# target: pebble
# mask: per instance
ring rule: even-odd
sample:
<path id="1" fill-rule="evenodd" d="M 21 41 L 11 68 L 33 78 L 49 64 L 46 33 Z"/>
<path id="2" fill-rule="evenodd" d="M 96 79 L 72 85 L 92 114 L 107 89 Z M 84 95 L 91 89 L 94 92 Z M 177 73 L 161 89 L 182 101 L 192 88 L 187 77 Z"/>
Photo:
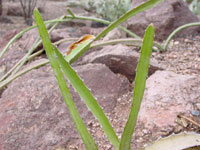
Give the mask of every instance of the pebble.
<path id="1" fill-rule="evenodd" d="M 200 109 L 200 103 L 197 103 L 196 106 L 199 111 Z"/>
<path id="2" fill-rule="evenodd" d="M 174 44 L 174 45 L 178 45 L 179 43 L 179 41 L 175 41 Z"/>
<path id="3" fill-rule="evenodd" d="M 145 134 L 149 133 L 148 132 L 148 131 L 149 130 L 145 129 L 141 131 Z"/>
<path id="4" fill-rule="evenodd" d="M 192 41 L 188 39 L 183 40 L 186 42 L 184 43 L 192 43 Z"/>
<path id="5" fill-rule="evenodd" d="M 192 112 L 192 116 L 193 115 L 197 117 L 200 117 L 200 111 L 196 110 L 193 110 Z"/>

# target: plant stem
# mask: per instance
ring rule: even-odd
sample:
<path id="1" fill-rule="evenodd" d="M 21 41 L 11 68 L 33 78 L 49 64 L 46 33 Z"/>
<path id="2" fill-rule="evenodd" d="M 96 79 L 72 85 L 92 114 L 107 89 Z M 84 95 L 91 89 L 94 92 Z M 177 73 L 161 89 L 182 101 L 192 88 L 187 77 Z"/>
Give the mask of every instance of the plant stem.
<path id="1" fill-rule="evenodd" d="M 109 25 L 111 22 L 101 19 L 92 17 L 79 16 L 75 16 L 67 15 L 65 17 L 69 19 L 72 19 L 85 20 L 93 21 Z M 122 26 L 119 25 L 118 28 L 123 31 L 130 35 L 131 37 L 136 38 L 141 38 L 138 36 L 134 33 L 127 29 Z"/>
<path id="2" fill-rule="evenodd" d="M 24 34 L 24 33 L 29 31 L 37 27 L 35 26 L 37 25 L 32 25 L 34 26 L 29 27 L 15 35 L 8 43 L 5 47 L 1 52 L 0 54 L 0 58 L 4 55 L 10 46 L 12 44 Z M 53 23 L 58 22 L 65 22 L 70 20 L 64 19 L 55 19 L 53 20 L 45 21 L 45 24 Z"/>
<path id="3" fill-rule="evenodd" d="M 24 57 L 19 61 L 18 62 L 18 63 L 9 70 L 0 80 L 0 82 L 1 82 L 9 76 L 17 67 L 18 66 L 20 65 L 24 58 Z M 38 51 L 31 55 L 27 58 L 27 61 L 32 59 L 37 56 L 38 56 L 45 51 L 43 50 L 45 49 L 42 49 Z M 79 39 L 77 38 L 71 38 L 67 39 L 63 39 L 54 43 L 54 45 L 58 45 L 64 42 L 69 41 L 75 41 Z"/>
<path id="4" fill-rule="evenodd" d="M 101 42 L 91 45 L 90 49 L 91 48 L 94 48 L 107 45 L 117 44 L 122 43 L 128 45 L 135 46 L 139 46 L 139 47 L 141 46 L 143 41 L 142 39 L 137 39 L 128 38 L 124 39 L 121 39 L 111 40 L 103 42 Z M 158 43 L 156 42 L 154 42 L 154 46 L 158 48 L 160 52 L 161 51 L 164 51 L 163 47 Z M 157 51 L 154 49 L 153 49 L 153 50 Z"/>
<path id="5" fill-rule="evenodd" d="M 164 45 L 164 51 L 166 51 L 169 44 L 169 43 L 175 34 L 180 31 L 186 28 L 194 26 L 200 26 L 200 22 L 194 22 L 196 23 L 191 23 L 183 25 L 174 30 L 168 37 Z"/>
<path id="6" fill-rule="evenodd" d="M 45 65 L 49 63 L 49 61 L 50 60 L 47 59 L 43 60 L 41 62 L 41 60 L 37 63 L 36 64 L 32 64 L 26 68 L 12 76 L 8 78 L 2 82 L 0 84 L 0 90 L 7 86 L 8 84 L 17 78 L 28 72 L 32 70 L 40 67 Z"/>
<path id="7" fill-rule="evenodd" d="M 92 17 L 76 16 L 67 15 L 62 17 L 67 18 L 69 18 L 67 19 L 56 19 L 43 22 L 46 23 L 44 24 L 59 22 L 64 22 L 69 21 L 68 19 L 73 19 L 86 20 L 98 22 L 105 24 L 110 24 L 111 22 L 105 20 Z M 12 44 L 18 39 L 26 32 L 30 31 L 32 29 L 36 28 L 36 25 L 34 25 L 32 26 L 27 28 L 16 35 L 12 38 L 1 52 L 0 54 L 0 58 L 4 55 L 10 46 Z M 129 30 L 128 30 L 125 28 L 121 26 L 117 27 L 122 30 L 128 34 L 132 37 L 137 38 L 141 38 L 135 34 Z"/>
<path id="8" fill-rule="evenodd" d="M 140 39 L 121 39 L 117 40 L 112 40 L 104 42 L 100 42 L 92 45 L 91 46 L 90 48 L 94 48 L 107 45 L 114 44 L 124 43 L 125 44 L 135 46 L 141 46 L 142 40 Z M 12 81 L 18 77 L 30 71 L 33 69 L 38 68 L 41 66 L 43 66 L 49 63 L 49 61 L 48 60 L 40 62 L 39 61 L 38 66 L 34 65 L 32 66 L 31 64 L 30 67 L 28 67 L 24 69 L 18 73 L 12 76 L 7 78 L 7 79 L 3 81 L 2 77 L 0 81 L 2 81 L 0 84 L 0 89 L 1 89 L 7 85 Z M 33 54 L 28 57 L 28 60 L 32 59 L 42 53 L 44 51 L 43 49 Z M 53 44 L 55 44 L 56 45 L 64 42 L 68 40 L 68 41 L 71 40 L 78 40 L 75 38 L 71 38 L 69 39 L 63 39 Z M 157 46 L 156 44 L 159 44 L 155 42 L 154 41 L 154 45 Z M 17 65 L 16 63 L 15 67 Z M 31 65 L 32 67 L 32 68 L 31 70 Z M 9 73 L 8 71 L 7 75 Z"/>
<path id="9" fill-rule="evenodd" d="M 18 67 L 12 72 L 12 76 L 13 75 L 17 72 L 18 72 L 21 67 L 25 64 L 28 58 L 33 52 L 42 42 L 40 39 L 40 37 L 38 37 L 35 41 L 33 45 L 26 55 L 24 56 L 22 61 Z M 52 26 L 50 30 L 47 32 L 51 33 L 60 23 L 61 22 L 56 22 L 56 24 Z M 64 19 L 64 16 L 60 18 L 60 19 Z"/>

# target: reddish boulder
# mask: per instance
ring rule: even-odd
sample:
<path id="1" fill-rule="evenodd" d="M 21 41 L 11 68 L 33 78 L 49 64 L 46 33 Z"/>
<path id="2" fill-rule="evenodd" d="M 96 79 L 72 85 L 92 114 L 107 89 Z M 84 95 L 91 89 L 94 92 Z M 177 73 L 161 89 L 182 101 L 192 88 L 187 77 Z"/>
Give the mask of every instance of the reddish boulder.
<path id="1" fill-rule="evenodd" d="M 150 9 L 137 15 L 132 17 L 128 22 L 128 29 L 129 29 L 138 35 L 142 37 L 144 33 L 146 28 L 150 23 L 154 24 L 156 36 L 155 36 L 157 40 L 165 40 L 171 32 L 177 28 L 178 27 L 185 24 L 193 22 L 197 22 L 199 21 L 198 17 L 193 14 L 189 9 L 186 3 L 182 0 L 165 0 L 165 1 Z M 191 27 L 193 28 L 185 29 L 177 34 L 181 36 L 192 34 L 196 34 L 200 31 L 200 27 Z M 134 8 L 146 0 L 134 0 L 132 4 Z"/>
<path id="2" fill-rule="evenodd" d="M 65 28 L 61 29 L 56 29 L 52 31 L 50 35 L 52 43 L 53 42 L 55 42 L 65 38 L 70 38 L 71 37 L 69 32 L 70 28 Z"/>
<path id="3" fill-rule="evenodd" d="M 69 145 L 76 142 L 80 144 L 80 138 L 77 133 L 61 95 L 55 78 L 49 65 L 32 71 L 19 78 L 10 84 L 6 90 L 4 91 L 0 100 L 0 148 L 7 150 L 14 150 L 18 149 L 22 150 L 33 149 L 55 149 L 60 148 L 69 149 Z M 120 77 L 111 72 L 105 65 L 99 64 L 95 65 L 91 64 L 80 66 L 74 68 L 86 84 L 97 99 L 99 103 L 103 108 L 105 112 L 112 112 L 120 95 L 129 90 L 129 83 L 127 79 L 121 76 Z M 74 100 L 83 120 L 87 123 L 92 119 L 94 119 L 78 95 L 70 88 Z"/>
<path id="4" fill-rule="evenodd" d="M 134 50 L 130 47 L 119 44 L 118 45 L 112 46 L 106 46 L 102 49 L 97 51 L 92 52 L 82 58 L 82 59 L 79 63 L 79 64 L 96 63 L 100 63 L 104 64 L 110 68 L 114 73 L 119 73 L 126 76 L 129 80 L 133 81 L 136 73 L 136 69 L 139 57 L 140 54 Z M 149 75 L 153 74 L 156 70 L 162 70 L 156 61 L 152 59 L 150 63 L 149 74 Z"/>
<path id="5" fill-rule="evenodd" d="M 173 130 L 173 127 L 177 125 L 176 121 L 177 119 L 177 115 L 182 114 L 190 114 L 193 110 L 195 105 L 200 104 L 200 81 L 198 77 L 187 75 L 183 75 L 177 74 L 173 72 L 167 71 L 158 71 L 148 78 L 145 92 L 141 108 L 139 121 L 143 123 L 145 127 L 151 130 L 156 126 L 157 129 L 162 130 L 166 128 Z"/>

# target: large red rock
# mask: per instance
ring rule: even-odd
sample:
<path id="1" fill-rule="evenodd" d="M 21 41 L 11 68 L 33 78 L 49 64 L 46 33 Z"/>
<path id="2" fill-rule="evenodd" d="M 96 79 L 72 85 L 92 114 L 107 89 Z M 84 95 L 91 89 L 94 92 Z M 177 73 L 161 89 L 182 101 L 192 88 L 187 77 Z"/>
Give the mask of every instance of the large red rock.
<path id="1" fill-rule="evenodd" d="M 31 49 L 34 43 L 39 37 L 39 35 L 37 29 L 33 29 L 25 33 L 9 47 L 8 51 L 6 52 L 0 60 L 0 66 L 4 65 L 5 67 L 6 65 L 6 70 L 12 69 L 10 68 L 15 65 L 19 60 L 25 56 L 27 52 Z M 70 37 L 68 30 L 68 28 L 65 29 L 58 29 L 54 30 L 51 34 L 50 33 L 52 42 L 55 42 L 64 38 L 69 37 Z M 10 31 L 1 38 L 0 39 L 0 50 L 4 50 L 3 49 L 12 37 L 13 37 L 20 31 L 16 30 L 12 30 L 14 31 Z M 40 50 L 43 47 L 41 43 L 35 50 L 36 51 Z M 67 47 L 66 46 L 65 52 L 67 51 Z"/>
<path id="2" fill-rule="evenodd" d="M 146 88 L 141 108 L 140 113 L 140 117 L 139 121 L 144 123 L 145 127 L 151 130 L 155 127 L 160 130 L 165 129 L 169 129 L 171 126 L 171 130 L 173 130 L 173 127 L 177 125 L 177 115 L 182 114 L 189 114 L 196 109 L 194 106 L 200 103 L 200 81 L 198 77 L 189 75 L 183 75 L 177 74 L 173 72 L 167 71 L 158 71 L 149 77 L 146 84 Z"/>
<path id="3" fill-rule="evenodd" d="M 7 51 L 0 60 L 0 66 L 5 66 L 7 71 L 8 70 L 11 69 L 13 65 L 14 66 L 27 52 L 27 49 L 25 49 L 27 42 L 23 42 L 20 40 L 18 40 L 18 41 L 12 44 Z M 0 47 L 0 50 L 4 50 L 3 49 L 9 41 L 4 41 L 2 38 L 3 43 L 4 43 L 3 47 Z M 15 35 L 15 30 L 14 33 Z M 12 32 L 11 34 L 13 34 Z"/>
<path id="4" fill-rule="evenodd" d="M 157 40 L 165 40 L 171 32 L 177 28 L 178 27 L 185 24 L 193 22 L 197 22 L 199 21 L 198 17 L 193 14 L 189 9 L 186 3 L 182 0 L 165 0 L 165 1 L 150 9 L 137 15 L 132 17 L 128 22 L 128 29 L 129 29 L 138 35 L 142 37 L 144 33 L 146 28 L 150 23 L 154 24 L 156 36 L 155 36 Z M 192 34 L 196 34 L 200 31 L 200 27 L 191 27 L 193 28 L 186 29 L 181 32 L 178 33 L 179 36 L 182 36 Z M 133 0 L 132 5 L 134 7 L 138 6 L 138 5 L 147 0 Z"/>
<path id="5" fill-rule="evenodd" d="M 66 106 L 61 95 L 55 78 L 49 66 L 47 66 L 34 70 L 28 73 L 11 83 L 3 93 L 0 100 L 0 149 L 5 150 L 27 150 L 29 149 L 34 150 L 39 149 L 43 150 L 46 149 L 51 150 L 59 148 L 69 149 L 69 145 L 76 142 L 81 144 L 79 135 L 77 133 Z M 79 66 L 74 68 L 86 84 L 97 99 L 97 100 L 104 110 L 106 112 L 112 112 L 115 107 L 118 97 L 129 90 L 129 81 L 124 77 L 116 75 L 108 69 L 105 65 L 99 64 L 86 64 L 88 65 Z M 78 95 L 74 92 L 70 85 L 70 90 L 72 91 L 72 95 L 81 116 L 86 123 L 92 119 L 94 119 Z"/>
<path id="6" fill-rule="evenodd" d="M 136 73 L 136 69 L 138 62 L 139 56 L 140 54 L 130 47 L 119 44 L 118 45 L 111 46 L 113 45 L 107 46 L 106 45 L 103 49 L 96 51 L 92 52 L 82 58 L 82 60 L 78 63 L 80 64 L 95 63 L 99 63 L 104 64 L 110 68 L 114 73 L 119 73 L 126 76 L 129 80 L 133 81 Z M 162 70 L 162 69 L 155 60 L 152 59 L 150 63 L 149 71 L 149 75 L 153 74 L 156 70 Z"/>

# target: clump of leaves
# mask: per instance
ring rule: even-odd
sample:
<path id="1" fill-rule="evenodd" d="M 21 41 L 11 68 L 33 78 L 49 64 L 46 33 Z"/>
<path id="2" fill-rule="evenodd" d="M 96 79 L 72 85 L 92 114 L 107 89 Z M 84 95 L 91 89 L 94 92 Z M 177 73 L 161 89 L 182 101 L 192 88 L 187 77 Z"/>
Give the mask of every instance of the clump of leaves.
<path id="1" fill-rule="evenodd" d="M 132 105 L 130 115 L 123 133 L 121 141 L 118 138 L 108 119 L 94 97 L 86 86 L 76 73 L 71 67 L 69 63 L 74 61 L 80 57 L 84 53 L 88 50 L 91 44 L 94 40 L 98 40 L 110 31 L 122 23 L 135 14 L 143 10 L 151 7 L 158 3 L 161 0 L 152 0 L 130 11 L 111 24 L 94 39 L 82 43 L 81 48 L 79 46 L 72 51 L 65 59 L 57 48 L 53 46 L 49 38 L 48 32 L 40 15 L 36 9 L 34 13 L 36 22 L 42 41 L 44 47 L 55 75 L 61 92 L 64 98 L 65 103 L 68 108 L 72 118 L 79 133 L 85 145 L 88 150 L 96 150 L 97 147 L 92 137 L 89 133 L 81 118 L 73 101 L 64 77 L 65 76 L 70 82 L 73 87 L 78 93 L 88 108 L 99 122 L 105 134 L 110 142 L 116 149 L 125 150 L 130 150 L 130 145 L 133 132 L 136 124 L 137 118 L 145 88 L 146 79 L 148 71 L 149 63 L 153 45 L 154 35 L 154 29 L 152 25 L 149 25 L 145 33 L 141 50 L 141 54 L 138 65 L 137 70 L 135 82 L 133 102 Z"/>
<path id="2" fill-rule="evenodd" d="M 97 21 L 102 22 L 110 25 L 103 31 L 94 39 L 93 38 L 82 43 L 72 50 L 72 52 L 64 58 L 57 48 L 51 43 L 47 30 L 41 17 L 38 11 L 36 9 L 34 14 L 36 21 L 37 26 L 39 30 L 40 36 L 49 60 L 47 60 L 20 72 L 13 75 L 11 73 L 11 78 L 6 79 L 4 76 L 0 84 L 0 88 L 2 88 L 16 78 L 29 71 L 33 69 L 41 66 L 46 64 L 50 62 L 58 83 L 61 92 L 64 98 L 65 103 L 68 108 L 76 128 L 80 135 L 85 145 L 87 150 L 94 150 L 98 149 L 96 144 L 92 137 L 89 133 L 79 114 L 69 91 L 68 86 L 66 83 L 65 76 L 73 87 L 78 93 L 88 108 L 99 122 L 103 130 L 107 136 L 109 141 L 116 149 L 125 150 L 130 150 L 130 145 L 133 132 L 136 124 L 137 118 L 141 103 L 144 92 L 150 57 L 152 49 L 154 36 L 154 28 L 150 24 L 146 30 L 145 35 L 143 40 L 139 39 L 135 40 L 110 41 L 106 43 L 102 43 L 98 45 L 103 45 L 115 43 L 124 42 L 124 41 L 133 43 L 135 41 L 142 42 L 141 54 L 137 68 L 136 76 L 135 81 L 134 94 L 130 114 L 120 141 L 108 119 L 94 97 L 70 65 L 70 63 L 74 62 L 90 48 L 96 45 L 91 45 L 93 41 L 101 39 L 105 35 L 113 29 L 117 27 L 122 29 L 127 32 L 128 31 L 119 26 L 122 23 L 131 17 L 147 9 L 152 7 L 162 0 L 149 0 L 141 5 L 129 11 L 112 23 L 104 20 L 99 19 L 80 16 L 75 16 L 71 11 L 70 14 L 72 16 L 64 16 L 59 19 L 45 22 L 46 23 L 50 23 L 57 22 L 49 31 L 49 32 L 53 30 L 61 21 L 71 21 L 71 19 L 77 19 Z M 25 58 L 21 60 L 22 65 L 29 59 L 33 57 L 39 55 L 37 51 L 37 54 L 30 55 L 33 51 L 36 46 L 40 44 L 40 39 L 37 39 L 35 43 L 28 53 Z M 35 27 L 36 26 L 32 26 L 16 35 L 8 44 L 2 52 L 1 51 L 0 58 L 5 53 L 10 45 L 25 32 Z M 174 34 L 180 30 L 189 26 L 194 25 L 199 25 L 199 22 L 194 24 L 186 25 L 177 30 Z M 168 41 L 172 38 L 172 34 Z M 19 69 L 18 67 L 16 73 Z M 165 46 L 167 47 L 167 43 Z M 38 52 L 40 53 L 43 51 Z"/>
<path id="3" fill-rule="evenodd" d="M 199 15 L 200 15 L 200 0 L 183 0 L 188 3 L 189 7 L 189 8 L 194 14 Z"/>
<path id="4" fill-rule="evenodd" d="M 78 5 L 89 11 L 91 11 L 95 10 L 96 14 L 97 14 L 104 19 L 111 21 L 113 21 L 117 19 L 125 13 L 130 9 L 132 0 L 97 0 L 99 1 L 93 0 L 79 0 L 81 1 L 76 2 L 78 1 L 74 2 L 75 1 L 68 2 L 68 5 Z"/>

